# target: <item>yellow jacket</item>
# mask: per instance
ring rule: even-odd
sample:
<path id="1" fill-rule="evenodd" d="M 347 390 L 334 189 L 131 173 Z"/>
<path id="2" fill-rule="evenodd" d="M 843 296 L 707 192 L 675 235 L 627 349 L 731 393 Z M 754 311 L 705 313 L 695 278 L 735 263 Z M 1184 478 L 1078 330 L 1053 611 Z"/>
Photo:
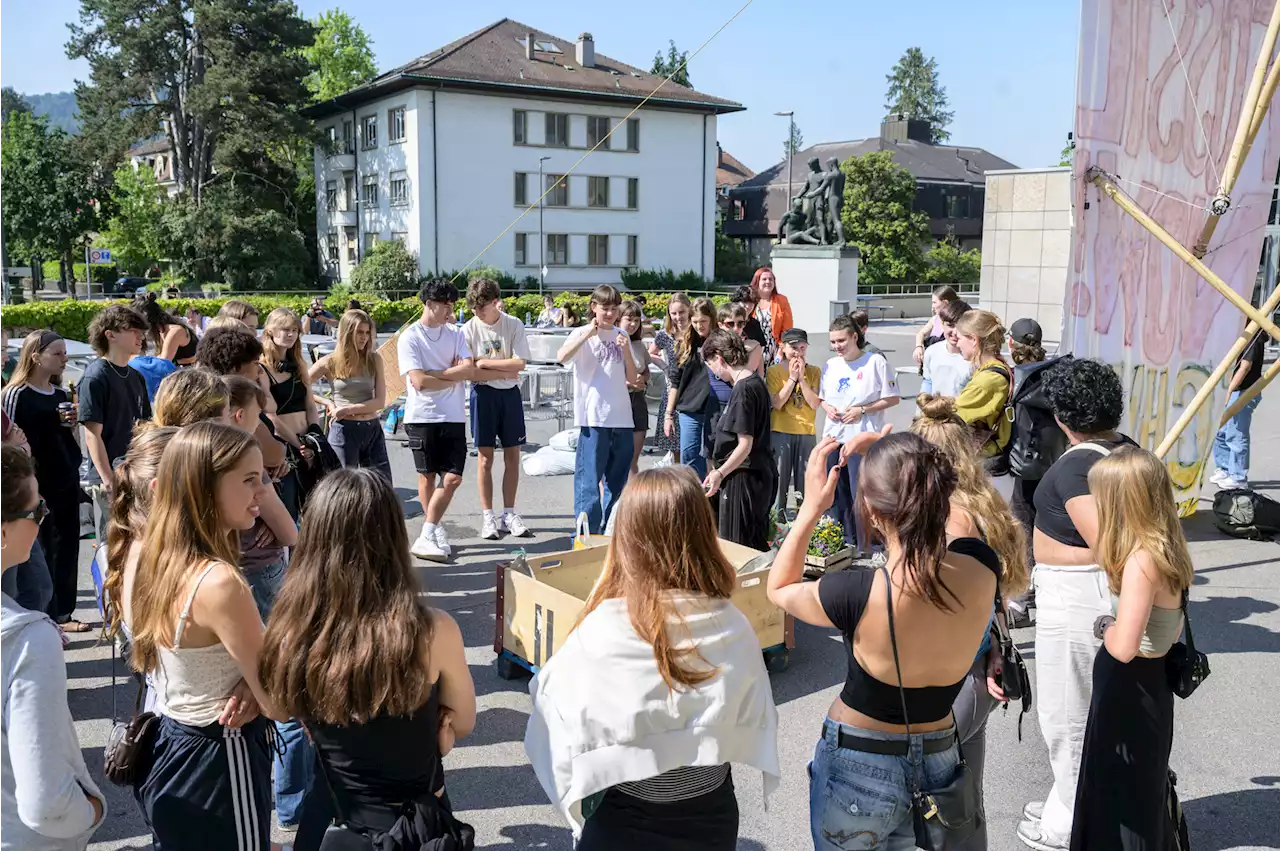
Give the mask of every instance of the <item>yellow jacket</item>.
<path id="1" fill-rule="evenodd" d="M 975 371 L 956 401 L 957 414 L 974 428 L 976 433 L 983 435 L 991 434 L 982 445 L 981 453 L 983 457 L 990 457 L 998 454 L 1008 445 L 1011 435 L 1012 422 L 1005 414 L 1012 388 L 1012 381 L 1010 369 L 1002 363 L 994 363 Z"/>

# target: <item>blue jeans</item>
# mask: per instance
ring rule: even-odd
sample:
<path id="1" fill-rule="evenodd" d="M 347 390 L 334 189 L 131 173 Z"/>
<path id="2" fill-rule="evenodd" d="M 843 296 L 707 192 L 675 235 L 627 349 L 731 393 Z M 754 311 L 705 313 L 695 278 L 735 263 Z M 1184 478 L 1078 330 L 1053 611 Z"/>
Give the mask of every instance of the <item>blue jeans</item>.
<path id="1" fill-rule="evenodd" d="M 46 611 L 53 596 L 53 586 L 52 577 L 42 548 L 38 539 L 33 542 L 28 560 L 4 571 L 0 586 L 5 593 L 19 605 L 31 611 L 40 612 Z"/>
<path id="2" fill-rule="evenodd" d="M 275 801 L 278 820 L 282 826 L 298 826 L 305 798 L 314 781 L 314 748 L 306 737 L 301 721 L 291 720 L 282 722 L 275 722 L 278 736 L 283 747 L 283 753 L 276 752 L 274 759 L 274 783 Z"/>
<path id="3" fill-rule="evenodd" d="M 586 513 L 590 534 L 601 534 L 616 501 L 626 483 L 634 450 L 631 428 L 580 427 L 577 445 L 574 485 L 574 518 Z M 600 488 L 602 480 L 604 484 L 603 503 Z"/>
<path id="4" fill-rule="evenodd" d="M 706 459 L 703 453 L 703 445 L 708 419 L 706 415 L 695 416 L 678 412 L 680 460 L 681 464 L 691 467 L 697 475 L 700 481 L 705 479 L 708 472 Z"/>
<path id="5" fill-rule="evenodd" d="M 384 430 L 377 419 L 364 421 L 356 420 L 342 420 L 332 423 L 327 439 L 343 467 L 368 467 L 383 475 L 389 483 L 392 479 L 391 468 L 387 452 Z"/>
<path id="6" fill-rule="evenodd" d="M 846 545 L 857 548 L 860 553 L 865 555 L 870 552 L 869 530 L 861 529 L 857 519 L 857 482 L 862 456 L 854 453 L 846 462 L 846 471 L 839 477 L 834 502 L 826 514 L 842 524 Z M 839 453 L 833 452 L 827 458 L 827 473 L 839 462 Z"/>
<path id="7" fill-rule="evenodd" d="M 1215 437 L 1213 445 L 1214 463 L 1235 482 L 1247 482 L 1250 462 L 1250 431 L 1252 416 L 1261 399 L 1261 394 L 1257 395 L 1219 429 Z M 1234 403 L 1240 395 L 1240 390 L 1231 394 L 1228 400 L 1228 406 Z"/>
<path id="8" fill-rule="evenodd" d="M 244 577 L 248 583 L 262 620 L 265 625 L 284 580 L 287 564 L 284 558 L 261 569 L 244 572 Z"/>
<path id="9" fill-rule="evenodd" d="M 952 783 L 959 760 L 959 748 L 954 744 L 945 751 L 927 755 L 923 753 L 923 741 L 954 735 L 954 729 L 911 735 L 866 730 L 826 720 L 809 767 L 811 833 L 815 851 L 846 851 L 857 848 L 897 851 L 916 848 L 911 810 L 913 771 L 919 771 L 921 790 L 936 791 Z M 867 753 L 837 747 L 837 736 L 840 729 L 851 735 L 882 741 L 910 741 L 908 756 L 898 756 Z"/>

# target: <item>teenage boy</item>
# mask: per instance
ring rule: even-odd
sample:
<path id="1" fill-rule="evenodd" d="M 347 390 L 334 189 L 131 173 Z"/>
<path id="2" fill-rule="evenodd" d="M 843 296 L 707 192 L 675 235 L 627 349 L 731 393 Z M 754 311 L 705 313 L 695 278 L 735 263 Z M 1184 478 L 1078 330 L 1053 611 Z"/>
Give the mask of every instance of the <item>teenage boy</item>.
<path id="1" fill-rule="evenodd" d="M 835 318 L 830 326 L 829 342 L 835 356 L 828 360 L 823 370 L 820 390 L 821 407 L 825 414 L 824 437 L 833 437 L 845 443 L 859 433 L 880 430 L 884 423 L 884 410 L 898 404 L 900 399 L 894 373 L 883 355 L 867 352 L 863 349 L 865 339 L 853 316 L 845 315 Z M 857 548 L 860 553 L 869 553 L 869 530 L 858 527 L 854 511 L 858 470 L 861 458 L 857 453 L 847 455 L 841 452 L 848 469 L 839 479 L 831 515 L 843 525 L 846 543 Z M 828 458 L 828 471 L 842 460 L 833 455 Z"/>
<path id="2" fill-rule="evenodd" d="M 1260 394 L 1255 396 L 1218 431 L 1213 442 L 1214 461 L 1218 469 L 1209 479 L 1221 489 L 1247 489 L 1250 458 L 1250 432 L 1253 413 L 1261 401 Z M 1228 406 L 1234 403 L 1240 395 L 1247 391 L 1261 378 L 1264 358 L 1264 346 L 1267 339 L 1267 332 L 1259 331 L 1239 356 L 1228 386 Z"/>
<path id="3" fill-rule="evenodd" d="M 109 498 L 114 482 L 113 465 L 125 455 L 132 437 L 135 422 L 150 418 L 152 414 L 145 381 L 141 373 L 129 366 L 129 360 L 142 351 L 148 324 L 142 314 L 124 305 L 113 305 L 99 312 L 89 327 L 89 343 L 100 356 L 87 366 L 77 387 L 79 400 L 78 417 L 85 434 L 85 446 L 91 461 L 89 473 L 102 483 L 93 491 L 98 512 L 97 532 L 99 544 L 104 543 L 109 507 Z"/>
<path id="4" fill-rule="evenodd" d="M 234 420 L 239 409 L 239 421 L 257 424 L 253 430 L 263 456 L 264 467 L 275 479 L 287 473 L 285 444 L 276 436 L 274 427 L 265 413 L 268 398 L 258 380 L 261 373 L 260 360 L 263 350 L 260 341 L 241 324 L 210 328 L 200 340 L 196 352 L 197 365 L 219 374 L 227 381 L 232 397 L 230 408 Z M 248 392 L 241 388 L 240 381 L 246 381 L 258 388 L 259 393 L 253 397 L 256 404 L 256 412 L 252 418 L 246 415 L 247 404 L 236 403 L 236 395 Z"/>
<path id="5" fill-rule="evenodd" d="M 766 372 L 766 382 L 772 406 L 771 421 L 773 450 L 776 457 L 778 480 L 777 492 L 773 507 L 780 519 L 785 519 L 789 494 L 794 486 L 803 501 L 805 487 L 804 482 L 807 460 L 816 443 L 816 411 L 822 401 L 818 393 L 822 376 L 821 368 L 806 364 L 806 358 L 809 344 L 806 330 L 792 327 L 781 334 L 781 362 L 768 368 Z"/>
<path id="6" fill-rule="evenodd" d="M 626 482 L 634 449 L 632 438 L 634 424 L 628 387 L 637 381 L 636 367 L 630 352 L 630 339 L 616 326 L 621 301 L 618 291 L 610 285 L 600 285 L 593 291 L 589 305 L 589 323 L 573 333 L 557 353 L 558 362 L 573 369 L 575 421 L 579 434 L 576 451 L 574 510 L 575 519 L 586 513 L 589 533 L 602 534 L 614 505 Z"/>
<path id="7" fill-rule="evenodd" d="M 464 383 L 474 372 L 473 357 L 461 328 L 453 322 L 458 290 L 448 279 L 434 279 L 424 283 L 419 294 L 424 307 L 421 319 L 404 330 L 398 339 L 398 358 L 401 374 L 407 378 L 408 397 L 403 411 L 406 433 L 418 476 L 418 496 L 424 512 L 424 527 L 410 550 L 416 557 L 441 563 L 451 558 L 451 545 L 441 521 L 462 479 L 467 452 Z"/>
<path id="8" fill-rule="evenodd" d="M 972 309 L 966 302 L 957 299 L 945 303 L 937 313 L 944 332 L 944 339 L 929 346 L 924 353 L 922 372 L 923 379 L 921 392 L 957 398 L 973 374 L 973 366 L 959 350 L 956 324 L 963 315 Z"/>
<path id="9" fill-rule="evenodd" d="M 481 508 L 483 513 L 480 538 L 495 540 L 503 530 L 518 538 L 528 536 L 530 532 L 515 508 L 519 478 L 521 447 L 527 442 L 519 375 L 530 355 L 523 322 L 500 311 L 500 291 L 496 282 L 478 277 L 468 285 L 467 302 L 474 315 L 463 327 L 463 333 L 476 367 L 470 394 L 472 434 L 479 455 L 478 482 Z M 493 508 L 493 464 L 495 447 L 500 444 L 503 450 L 504 468 L 502 486 L 504 513 L 496 518 Z"/>

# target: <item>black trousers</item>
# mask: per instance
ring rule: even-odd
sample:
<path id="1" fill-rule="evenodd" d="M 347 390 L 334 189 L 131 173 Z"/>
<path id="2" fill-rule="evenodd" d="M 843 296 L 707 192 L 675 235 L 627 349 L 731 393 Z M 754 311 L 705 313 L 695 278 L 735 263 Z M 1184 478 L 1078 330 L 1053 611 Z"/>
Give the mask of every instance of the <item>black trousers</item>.
<path id="1" fill-rule="evenodd" d="M 707 794 L 686 800 L 666 803 L 650 803 L 610 788 L 599 807 L 587 820 L 575 851 L 616 851 L 620 849 L 644 849 L 648 851 L 734 851 L 737 846 L 739 813 L 731 774 L 719 788 Z"/>
<path id="2" fill-rule="evenodd" d="M 768 550 L 768 519 L 775 492 L 774 481 L 776 477 L 772 470 L 754 470 L 740 469 L 732 472 L 724 479 L 719 496 L 718 507 L 718 530 L 720 538 L 762 551 Z"/>
<path id="3" fill-rule="evenodd" d="M 52 597 L 46 611 L 58 624 L 68 621 L 76 609 L 78 601 L 78 562 L 80 527 L 79 485 L 74 481 L 67 487 L 42 489 L 42 495 L 49 510 L 49 515 L 40 526 L 39 539 L 46 558 L 52 581 Z"/>

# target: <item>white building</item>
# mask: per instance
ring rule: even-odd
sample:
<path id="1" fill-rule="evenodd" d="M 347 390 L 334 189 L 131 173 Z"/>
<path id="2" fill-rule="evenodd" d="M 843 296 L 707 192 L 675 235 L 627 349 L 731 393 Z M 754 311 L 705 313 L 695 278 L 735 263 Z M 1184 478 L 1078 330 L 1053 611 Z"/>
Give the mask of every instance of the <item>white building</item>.
<path id="1" fill-rule="evenodd" d="M 570 43 L 506 18 L 308 111 L 331 142 L 316 152 L 317 224 L 322 266 L 330 277 L 343 279 L 378 240 L 398 239 L 417 255 L 422 273 L 461 269 L 474 259 L 521 277 L 536 276 L 545 262 L 547 286 L 579 288 L 618 282 L 622 268 L 692 270 L 713 278 L 717 115 L 743 110 L 739 104 L 669 83 L 633 115 L 629 114 L 663 79 L 597 53 L 589 33 Z M 587 152 L 612 130 L 612 134 L 595 152 Z M 542 187 L 551 187 L 539 209 Z"/>
<path id="2" fill-rule="evenodd" d="M 134 169 L 146 167 L 152 171 L 158 184 L 165 192 L 168 197 L 172 197 L 178 193 L 178 187 L 175 176 L 172 145 L 167 136 L 161 136 L 136 145 L 125 153 Z"/>

